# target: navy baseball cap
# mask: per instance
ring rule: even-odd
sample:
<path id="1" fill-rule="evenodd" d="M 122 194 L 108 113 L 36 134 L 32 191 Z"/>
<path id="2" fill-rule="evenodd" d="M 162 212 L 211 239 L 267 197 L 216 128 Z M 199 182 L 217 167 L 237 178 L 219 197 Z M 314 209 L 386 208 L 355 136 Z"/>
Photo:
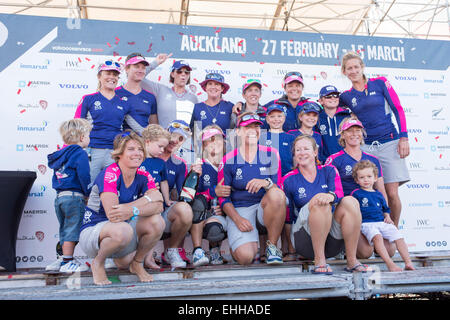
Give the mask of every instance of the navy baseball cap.
<path id="1" fill-rule="evenodd" d="M 320 91 L 319 96 L 321 98 L 328 95 L 332 93 L 335 93 L 340 94 L 339 90 L 334 86 L 330 85 L 326 85 L 328 86 L 324 86 Z"/>
<path id="2" fill-rule="evenodd" d="M 312 112 L 318 114 L 320 113 L 322 109 L 320 105 L 314 102 L 310 101 L 308 101 L 302 105 L 301 112 L 307 113 Z"/>
<path id="3" fill-rule="evenodd" d="M 178 70 L 184 67 L 185 68 L 190 71 L 192 71 L 192 69 L 186 61 L 182 60 L 178 60 L 173 63 L 171 70 L 172 71 Z"/>
<path id="4" fill-rule="evenodd" d="M 267 115 L 271 112 L 276 110 L 279 111 L 283 112 L 286 116 L 286 113 L 283 107 L 283 106 L 277 104 L 273 104 L 269 106 L 268 106 L 266 110 L 266 115 Z"/>

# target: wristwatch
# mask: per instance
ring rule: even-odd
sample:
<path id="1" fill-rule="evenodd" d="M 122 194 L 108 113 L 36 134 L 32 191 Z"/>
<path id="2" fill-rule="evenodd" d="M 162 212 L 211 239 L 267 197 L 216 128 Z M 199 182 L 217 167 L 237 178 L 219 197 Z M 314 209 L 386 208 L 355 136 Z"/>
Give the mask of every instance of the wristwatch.
<path id="1" fill-rule="evenodd" d="M 134 206 L 132 207 L 133 211 L 133 217 L 130 219 L 132 220 L 136 218 L 138 215 L 139 217 L 140 211 L 137 207 Z"/>
<path id="2" fill-rule="evenodd" d="M 335 203 L 337 199 L 337 195 L 334 193 L 336 192 L 330 191 L 327 192 L 332 195 L 334 197 L 333 201 L 330 202 L 330 204 L 334 204 Z"/>
<path id="3" fill-rule="evenodd" d="M 266 190 L 270 189 L 273 185 L 273 181 L 269 178 L 267 178 L 263 179 L 269 182 L 269 185 L 266 187 L 263 188 Z"/>

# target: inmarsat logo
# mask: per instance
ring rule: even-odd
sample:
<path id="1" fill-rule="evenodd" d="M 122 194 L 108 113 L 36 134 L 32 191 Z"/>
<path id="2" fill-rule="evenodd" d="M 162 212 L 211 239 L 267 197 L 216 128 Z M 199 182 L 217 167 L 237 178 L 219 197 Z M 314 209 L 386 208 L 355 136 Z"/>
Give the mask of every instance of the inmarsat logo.
<path id="1" fill-rule="evenodd" d="M 5 25 L 1 22 L 0 23 L 0 47 L 2 47 L 5 43 L 8 38 L 8 30 Z"/>

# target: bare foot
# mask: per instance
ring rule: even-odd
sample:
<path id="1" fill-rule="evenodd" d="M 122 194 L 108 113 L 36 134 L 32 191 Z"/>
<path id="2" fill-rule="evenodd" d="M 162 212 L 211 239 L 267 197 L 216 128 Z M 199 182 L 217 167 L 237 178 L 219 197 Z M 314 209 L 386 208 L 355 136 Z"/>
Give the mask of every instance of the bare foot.
<path id="1" fill-rule="evenodd" d="M 155 270 L 159 270 L 160 268 L 160 267 L 155 261 L 153 256 L 150 256 L 146 258 L 144 262 L 145 267 L 151 269 Z"/>
<path id="2" fill-rule="evenodd" d="M 153 280 L 153 276 L 147 273 L 144 268 L 142 262 L 138 262 L 134 260 L 130 263 L 129 271 L 134 274 L 138 276 L 139 280 L 142 282 L 152 282 Z"/>
<path id="3" fill-rule="evenodd" d="M 94 258 L 92 261 L 91 267 L 93 278 L 94 284 L 102 286 L 104 285 L 108 285 L 112 283 L 110 280 L 108 280 L 104 266 L 104 260 L 103 263 L 99 263 L 96 259 L 98 258 Z"/>
<path id="4" fill-rule="evenodd" d="M 416 270 L 413 265 L 412 263 L 410 264 L 405 264 L 405 266 L 404 270 Z"/>

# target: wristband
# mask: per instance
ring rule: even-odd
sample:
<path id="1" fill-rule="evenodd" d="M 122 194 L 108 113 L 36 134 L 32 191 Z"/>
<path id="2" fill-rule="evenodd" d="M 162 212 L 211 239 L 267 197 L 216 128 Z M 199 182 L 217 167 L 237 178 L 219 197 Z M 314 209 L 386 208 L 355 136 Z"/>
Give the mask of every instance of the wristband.
<path id="1" fill-rule="evenodd" d="M 133 210 L 133 215 L 131 219 L 132 220 L 134 220 L 138 215 L 139 217 L 140 211 L 137 207 L 135 207 L 133 206 L 132 208 Z"/>
<path id="2" fill-rule="evenodd" d="M 336 203 L 337 199 L 337 195 L 332 191 L 328 191 L 329 194 L 333 195 L 334 198 L 333 201 L 330 202 L 330 204 L 332 204 Z"/>
<path id="3" fill-rule="evenodd" d="M 143 197 L 147 199 L 150 204 L 152 201 L 152 200 L 149 196 L 145 195 Z"/>

